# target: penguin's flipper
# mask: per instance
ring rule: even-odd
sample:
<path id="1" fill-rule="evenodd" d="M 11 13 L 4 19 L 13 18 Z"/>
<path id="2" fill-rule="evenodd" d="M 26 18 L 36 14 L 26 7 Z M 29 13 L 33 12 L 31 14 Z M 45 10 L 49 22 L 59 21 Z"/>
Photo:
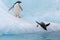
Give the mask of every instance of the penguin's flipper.
<path id="1" fill-rule="evenodd" d="M 46 27 L 50 25 L 50 23 L 49 23 L 45 25 L 47 26 Z"/>
<path id="2" fill-rule="evenodd" d="M 37 21 L 36 22 L 37 24 L 41 24 Z"/>
<path id="3" fill-rule="evenodd" d="M 23 8 L 20 6 L 19 6 L 21 9 L 23 12 Z"/>
<path id="4" fill-rule="evenodd" d="M 15 4 L 8 10 L 9 11 L 13 8 Z"/>
<path id="5" fill-rule="evenodd" d="M 12 7 L 7 11 L 9 11 L 14 7 Z"/>

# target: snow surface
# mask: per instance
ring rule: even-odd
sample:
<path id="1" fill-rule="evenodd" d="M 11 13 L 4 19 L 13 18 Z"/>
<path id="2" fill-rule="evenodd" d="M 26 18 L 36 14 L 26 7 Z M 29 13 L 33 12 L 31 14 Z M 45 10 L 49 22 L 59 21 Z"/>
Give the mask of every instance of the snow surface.
<path id="1" fill-rule="evenodd" d="M 30 22 L 22 18 L 19 18 L 15 17 L 8 12 L 8 7 L 7 7 L 3 4 L 1 0 L 0 1 L 0 6 L 1 4 L 0 9 L 0 34 L 17 34 L 24 33 L 28 33 L 41 32 L 45 32 L 45 30 L 44 29 L 40 27 L 36 27 L 37 24 L 34 22 L 35 23 L 31 22 Z M 49 31 L 55 31 L 60 30 L 60 26 L 59 28 L 60 24 L 56 23 L 51 23 L 50 21 L 51 25 L 47 27 L 49 33 Z M 48 23 L 47 21 L 46 23 Z"/>

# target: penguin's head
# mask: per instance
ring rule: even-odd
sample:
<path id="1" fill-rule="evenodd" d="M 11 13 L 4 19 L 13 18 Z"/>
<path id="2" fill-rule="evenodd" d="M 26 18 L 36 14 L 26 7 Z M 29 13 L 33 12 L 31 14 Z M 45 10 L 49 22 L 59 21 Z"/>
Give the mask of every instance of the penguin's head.
<path id="1" fill-rule="evenodd" d="M 14 2 L 16 3 L 14 4 L 19 3 L 20 5 L 21 1 L 17 1 L 18 2 Z"/>
<path id="2" fill-rule="evenodd" d="M 13 7 L 16 6 L 14 5 L 18 3 L 19 4 L 23 2 L 20 1 L 18 1 L 14 3 Z"/>

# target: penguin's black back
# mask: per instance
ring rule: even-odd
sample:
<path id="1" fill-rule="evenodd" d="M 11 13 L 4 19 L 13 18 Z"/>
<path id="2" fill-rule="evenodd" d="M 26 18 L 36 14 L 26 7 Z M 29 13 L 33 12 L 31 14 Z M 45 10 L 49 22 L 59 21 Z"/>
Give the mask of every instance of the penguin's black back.
<path id="1" fill-rule="evenodd" d="M 40 25 L 44 30 L 47 30 L 46 26 L 44 22 L 41 22 Z"/>
<path id="2" fill-rule="evenodd" d="M 21 1 L 18 1 L 14 4 L 18 3 L 21 3 Z"/>

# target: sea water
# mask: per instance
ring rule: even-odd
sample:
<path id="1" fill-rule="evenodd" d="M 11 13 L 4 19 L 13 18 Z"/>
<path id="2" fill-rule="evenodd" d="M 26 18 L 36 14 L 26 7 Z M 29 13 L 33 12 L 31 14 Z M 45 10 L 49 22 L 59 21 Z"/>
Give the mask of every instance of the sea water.
<path id="1" fill-rule="evenodd" d="M 16 34 L 17 35 L 13 34 L 4 34 L 0 36 L 0 40 L 60 40 L 60 31 L 56 31 L 58 32 L 40 32 L 32 33 L 28 33 Z"/>

